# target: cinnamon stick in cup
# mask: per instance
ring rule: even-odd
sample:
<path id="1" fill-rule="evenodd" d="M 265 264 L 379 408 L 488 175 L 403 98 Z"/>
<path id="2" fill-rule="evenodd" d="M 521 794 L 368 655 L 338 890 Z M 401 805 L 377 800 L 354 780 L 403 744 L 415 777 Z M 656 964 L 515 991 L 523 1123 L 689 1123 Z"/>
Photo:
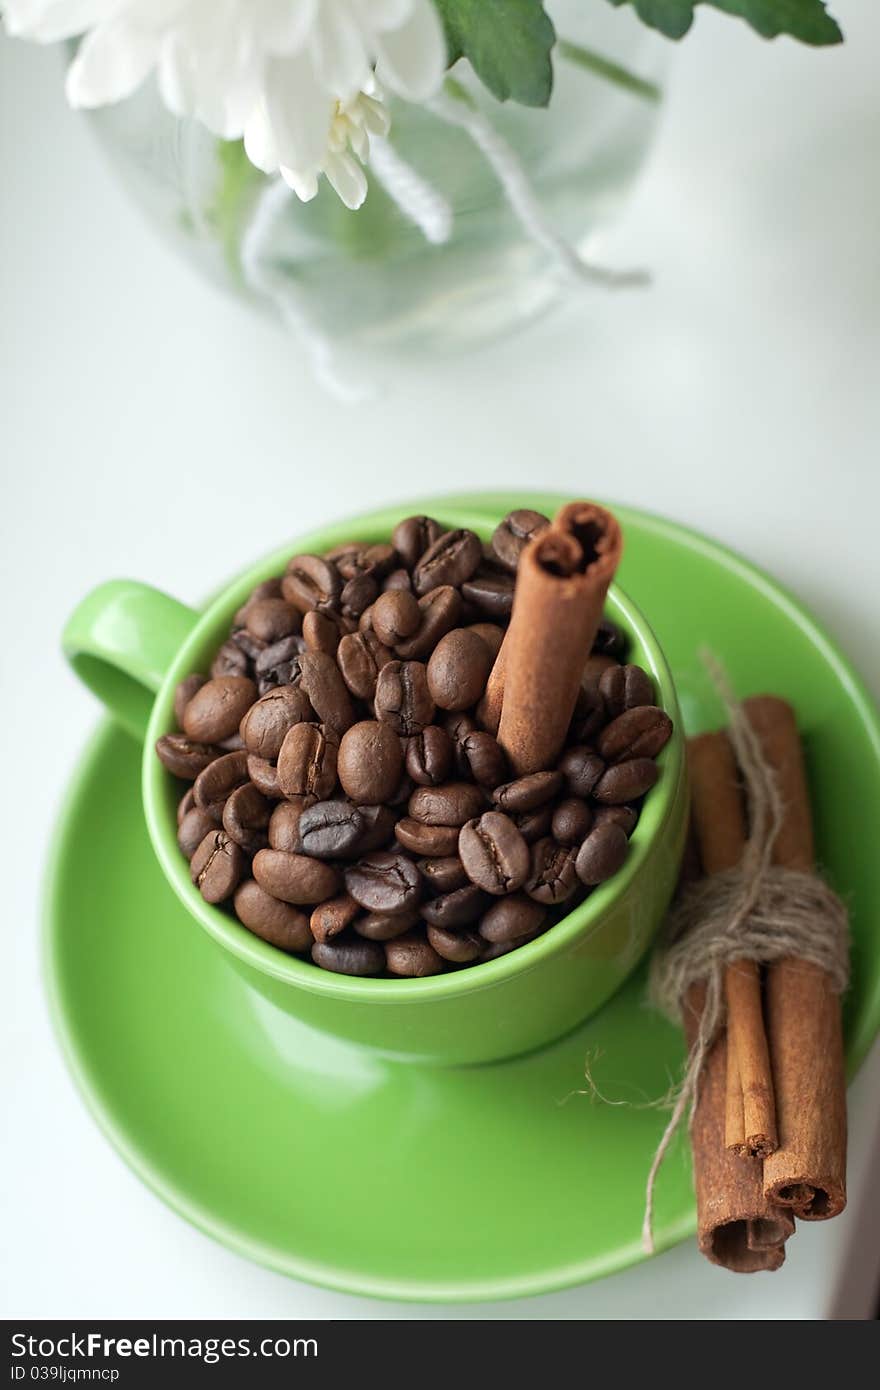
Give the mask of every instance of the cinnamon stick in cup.
<path id="1" fill-rule="evenodd" d="M 602 616 L 604 600 L 622 554 L 622 538 L 619 525 L 610 512 L 590 502 L 574 502 L 561 509 L 550 528 L 532 539 L 520 556 L 511 623 L 496 666 L 503 675 L 503 692 L 498 737 L 516 776 L 552 768 L 560 754 L 572 716 L 584 667 Z M 493 670 L 489 687 L 498 686 Z"/>
<path id="2" fill-rule="evenodd" d="M 811 963 L 787 958 L 768 968 L 766 989 L 767 1025 L 773 1066 L 780 1147 L 764 1161 L 764 1189 L 769 1198 L 790 1208 L 804 1220 L 823 1220 L 837 1215 L 846 1205 L 846 1101 L 840 999 L 827 973 Z M 773 862 L 782 867 L 814 873 L 813 831 L 801 743 L 793 711 L 785 701 L 771 696 L 758 696 L 742 702 L 748 719 L 759 739 L 764 757 L 774 770 L 785 814 L 773 848 Z"/>

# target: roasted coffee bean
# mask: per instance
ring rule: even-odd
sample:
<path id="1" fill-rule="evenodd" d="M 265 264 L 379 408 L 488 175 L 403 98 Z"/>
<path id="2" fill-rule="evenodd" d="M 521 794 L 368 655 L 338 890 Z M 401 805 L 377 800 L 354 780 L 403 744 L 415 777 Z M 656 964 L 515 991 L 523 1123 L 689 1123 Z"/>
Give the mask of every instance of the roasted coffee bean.
<path id="1" fill-rule="evenodd" d="M 233 903 L 237 917 L 248 930 L 279 949 L 289 953 L 303 953 L 309 950 L 313 940 L 308 917 L 302 912 L 269 894 L 252 879 L 248 879 L 239 886 L 235 893 Z"/>
<path id="2" fill-rule="evenodd" d="M 371 612 L 371 624 L 375 633 L 385 645 L 392 647 L 412 636 L 418 631 L 422 620 L 422 612 L 413 593 L 400 589 L 383 592 L 373 604 Z"/>
<path id="3" fill-rule="evenodd" d="M 273 808 L 271 802 L 249 781 L 233 791 L 224 804 L 222 816 L 223 828 L 232 840 L 251 855 L 268 845 L 268 827 Z"/>
<path id="4" fill-rule="evenodd" d="M 404 566 L 409 570 L 414 569 L 421 557 L 443 533 L 443 529 L 439 522 L 428 516 L 419 515 L 408 517 L 399 522 L 392 532 L 392 544 Z"/>
<path id="5" fill-rule="evenodd" d="M 591 829 L 593 822 L 593 813 L 587 802 L 579 798 L 573 797 L 564 800 L 557 805 L 553 813 L 551 824 L 552 837 L 560 844 L 568 846 L 580 845 Z"/>
<path id="6" fill-rule="evenodd" d="M 210 832 L 217 829 L 216 822 L 211 813 L 194 806 L 184 816 L 178 825 L 177 841 L 180 848 L 185 857 L 190 861 L 199 846 Z"/>
<path id="7" fill-rule="evenodd" d="M 404 757 L 400 739 L 389 724 L 370 719 L 354 724 L 344 735 L 340 744 L 337 763 L 337 774 L 344 791 L 355 803 L 377 804 L 389 801 L 394 795 L 403 774 Z"/>
<path id="8" fill-rule="evenodd" d="M 672 735 L 672 722 L 666 712 L 654 705 L 640 705 L 627 710 L 607 725 L 597 740 L 598 750 L 607 763 L 619 763 L 630 759 L 655 758 Z"/>
<path id="9" fill-rule="evenodd" d="M 278 686 L 298 685 L 300 680 L 300 657 L 304 649 L 303 639 L 297 635 L 291 635 L 267 647 L 256 659 L 254 666 L 258 689 L 261 695 Z"/>
<path id="10" fill-rule="evenodd" d="M 373 912 L 357 918 L 353 924 L 355 933 L 367 939 L 384 942 L 398 937 L 411 930 L 419 922 L 419 910 L 416 908 L 397 915 Z"/>
<path id="11" fill-rule="evenodd" d="M 442 958 L 436 953 L 424 936 L 418 933 L 409 933 L 385 943 L 386 966 L 390 973 L 398 977 L 419 978 L 435 975 L 442 972 L 444 965 Z"/>
<path id="12" fill-rule="evenodd" d="M 359 632 L 341 637 L 336 656 L 338 667 L 347 688 L 357 698 L 368 701 L 374 699 L 378 676 L 383 667 L 393 660 L 393 653 L 381 643 L 372 631 Z"/>
<path id="13" fill-rule="evenodd" d="M 436 826 L 461 826 L 480 814 L 485 805 L 485 797 L 480 788 L 465 782 L 452 782 L 433 787 L 418 787 L 409 798 L 408 809 L 410 818 L 425 825 Z"/>
<path id="14" fill-rule="evenodd" d="M 312 795 L 319 800 L 327 800 L 336 785 L 337 775 L 338 735 L 334 729 L 325 725 L 301 723 L 292 726 L 286 735 L 279 754 L 277 766 L 279 785 L 284 796 Z"/>
<path id="15" fill-rule="evenodd" d="M 367 977 L 382 974 L 385 968 L 385 953 L 381 945 L 356 937 L 346 937 L 329 942 L 317 943 L 312 947 L 311 956 L 313 962 L 324 969 L 337 973 L 360 977 Z"/>
<path id="16" fill-rule="evenodd" d="M 393 570 L 399 563 L 399 557 L 394 545 L 386 542 L 369 544 L 364 550 L 361 557 L 361 568 L 381 580 Z"/>
<path id="17" fill-rule="evenodd" d="M 418 867 L 430 893 L 436 895 L 446 895 L 466 886 L 469 880 L 459 857 L 455 855 L 450 857 L 432 859 L 426 858 L 418 861 Z"/>
<path id="18" fill-rule="evenodd" d="M 638 807 L 625 804 L 617 804 L 597 805 L 594 812 L 594 825 L 609 823 L 617 824 L 629 838 L 632 833 L 638 821 L 639 816 Z"/>
<path id="19" fill-rule="evenodd" d="M 355 718 L 352 700 L 333 657 L 321 652 L 305 652 L 300 657 L 300 687 L 306 694 L 319 722 L 335 729 L 340 736 L 350 727 Z"/>
<path id="20" fill-rule="evenodd" d="M 195 807 L 195 803 L 191 786 L 179 800 L 176 813 L 178 826 L 180 825 L 187 814 Z"/>
<path id="21" fill-rule="evenodd" d="M 592 796 L 598 802 L 608 804 L 618 804 L 637 800 L 654 786 L 659 776 L 659 770 L 653 760 L 648 758 L 634 758 L 608 767 L 593 789 Z"/>
<path id="22" fill-rule="evenodd" d="M 581 685 L 586 690 L 598 693 L 599 682 L 605 671 L 618 665 L 616 658 L 600 653 L 593 653 L 587 659 L 581 679 Z"/>
<path id="23" fill-rule="evenodd" d="M 364 826 L 358 846 L 358 854 L 365 854 L 388 846 L 394 834 L 396 819 L 394 812 L 388 807 L 383 805 L 359 805 L 359 810 Z"/>
<path id="24" fill-rule="evenodd" d="M 338 894 L 341 889 L 340 877 L 336 869 L 331 865 L 304 855 L 267 848 L 259 851 L 253 859 L 252 870 L 255 880 L 271 895 L 284 901 L 298 905 L 318 904 Z"/>
<path id="25" fill-rule="evenodd" d="M 378 580 L 372 573 L 364 572 L 352 576 L 343 586 L 339 600 L 342 613 L 348 617 L 356 619 L 373 604 L 380 592 Z"/>
<path id="26" fill-rule="evenodd" d="M 304 614 L 302 621 L 302 635 L 307 651 L 324 653 L 334 658 L 342 635 L 341 627 L 336 615 L 324 613 L 316 609 Z"/>
<path id="27" fill-rule="evenodd" d="M 547 909 L 523 893 L 514 893 L 495 902 L 482 917 L 479 928 L 479 935 L 491 943 L 509 943 L 532 937 L 540 930 L 547 918 Z"/>
<path id="28" fill-rule="evenodd" d="M 209 680 L 196 692 L 186 706 L 183 716 L 183 728 L 188 738 L 201 743 L 217 743 L 238 732 L 240 722 L 257 697 L 256 686 L 249 678 L 238 676 L 228 676 Z"/>
<path id="29" fill-rule="evenodd" d="M 271 761 L 277 758 L 287 732 L 295 724 L 314 719 L 314 713 L 304 690 L 294 686 L 278 686 L 259 698 L 247 711 L 241 721 L 240 730 L 246 749 L 255 756 Z"/>
<path id="30" fill-rule="evenodd" d="M 471 883 L 463 887 L 425 902 L 421 906 L 421 914 L 425 921 L 431 924 L 452 929 L 466 926 L 480 919 L 490 904 L 490 898 L 484 891 Z"/>
<path id="31" fill-rule="evenodd" d="M 382 588 L 383 592 L 390 592 L 402 590 L 410 593 L 412 592 L 411 581 L 411 577 L 408 571 L 403 568 L 392 570 L 382 581 Z"/>
<path id="32" fill-rule="evenodd" d="M 162 737 L 156 742 L 156 752 L 161 762 L 173 775 L 186 780 L 193 780 L 215 760 L 221 756 L 220 750 L 212 746 L 196 742 L 182 734 L 170 734 Z"/>
<path id="33" fill-rule="evenodd" d="M 427 931 L 427 939 L 432 948 L 445 960 L 455 964 L 466 964 L 474 962 L 482 955 L 484 944 L 479 936 L 472 932 L 457 932 L 429 924 Z"/>
<path id="34" fill-rule="evenodd" d="M 448 585 L 459 587 L 475 573 L 482 559 L 482 548 L 478 537 L 471 530 L 457 529 L 443 533 L 420 558 L 413 571 L 413 586 L 416 594 L 423 595 L 436 588 Z"/>
<path id="35" fill-rule="evenodd" d="M 257 585 L 251 593 L 246 601 L 237 611 L 233 619 L 233 628 L 239 628 L 245 626 L 248 607 L 252 604 L 264 598 L 281 598 L 281 581 L 277 578 L 272 578 Z"/>
<path id="36" fill-rule="evenodd" d="M 443 720 L 443 726 L 452 740 L 454 745 L 458 745 L 470 734 L 479 731 L 479 726 L 476 721 L 471 715 L 458 712 L 453 712 L 446 715 Z"/>
<path id="37" fill-rule="evenodd" d="M 279 798 L 282 794 L 278 780 L 277 766 L 272 762 L 249 753 L 247 760 L 247 770 L 249 778 L 263 795 L 275 799 Z"/>
<path id="38" fill-rule="evenodd" d="M 531 849 L 531 867 L 525 890 L 529 897 L 542 904 L 553 905 L 566 901 L 576 890 L 578 883 L 575 867 L 576 851 L 572 848 L 559 845 L 550 837 L 536 843 Z"/>
<path id="39" fill-rule="evenodd" d="M 570 745 L 583 744 L 591 744 L 604 725 L 607 719 L 604 702 L 597 690 L 591 690 L 581 687 L 569 730 L 567 741 Z M 613 666 L 612 670 L 619 669 Z"/>
<path id="40" fill-rule="evenodd" d="M 558 771 L 528 774 L 513 781 L 496 787 L 492 795 L 494 801 L 503 811 L 519 813 L 532 810 L 555 797 L 563 786 L 563 773 Z"/>
<path id="41" fill-rule="evenodd" d="M 219 742 L 216 746 L 225 752 L 232 752 L 241 751 L 245 749 L 244 741 L 241 736 L 238 732 Z"/>
<path id="42" fill-rule="evenodd" d="M 619 658 L 625 651 L 627 643 L 626 635 L 621 627 L 610 619 L 603 618 L 599 624 L 592 648 L 593 652 L 613 656 Z"/>
<path id="43" fill-rule="evenodd" d="M 404 737 L 410 737 L 419 733 L 432 722 L 435 710 L 434 702 L 428 687 L 426 668 L 422 662 L 394 660 L 380 669 L 374 698 L 376 718 L 389 724 L 396 733 Z"/>
<path id="44" fill-rule="evenodd" d="M 611 877 L 620 869 L 627 855 L 628 843 L 626 834 L 620 826 L 608 821 L 594 826 L 579 848 L 575 863 L 576 872 L 581 882 L 588 886 L 598 885 Z"/>
<path id="45" fill-rule="evenodd" d="M 410 798 L 415 790 L 415 785 L 405 770 L 393 795 L 389 800 L 388 805 L 400 814 L 404 814 Z"/>
<path id="46" fill-rule="evenodd" d="M 263 598 L 248 605 L 245 625 L 249 634 L 268 645 L 301 630 L 302 624 L 302 617 L 299 611 L 282 598 Z"/>
<path id="47" fill-rule="evenodd" d="M 559 763 L 559 771 L 564 776 L 567 794 L 572 797 L 586 798 L 590 795 L 595 785 L 605 768 L 605 762 L 590 748 L 583 745 L 575 745 L 564 752 Z"/>
<path id="48" fill-rule="evenodd" d="M 492 654 L 483 639 L 467 628 L 456 628 L 441 638 L 430 657 L 427 666 L 427 686 L 436 705 L 445 710 L 461 711 L 474 705 L 482 695 L 492 664 Z"/>
<path id="49" fill-rule="evenodd" d="M 206 678 L 199 674 L 192 674 L 179 682 L 175 690 L 174 701 L 174 713 L 178 726 L 182 727 L 183 715 L 187 705 L 194 695 L 206 682 Z"/>
<path id="50" fill-rule="evenodd" d="M 245 627 L 231 633 L 231 639 L 240 649 L 251 662 L 255 662 L 256 658 L 266 649 L 267 643 L 251 634 Z"/>
<path id="51" fill-rule="evenodd" d="M 210 668 L 210 677 L 214 679 L 230 676 L 246 676 L 249 668 L 249 660 L 246 654 L 234 640 L 229 639 L 219 649 Z"/>
<path id="52" fill-rule="evenodd" d="M 512 814 L 511 818 L 528 844 L 530 845 L 550 834 L 554 807 L 553 802 L 548 802 L 531 810 Z"/>
<path id="53" fill-rule="evenodd" d="M 323 558 L 335 567 L 344 581 L 351 578 L 364 570 L 363 556 L 367 548 L 365 543 L 360 541 L 348 541 L 333 547 L 326 552 Z"/>
<path id="54" fill-rule="evenodd" d="M 478 635 L 486 644 L 490 651 L 493 661 L 497 656 L 504 638 L 504 629 L 496 623 L 480 621 L 469 625 L 468 630 Z"/>
<path id="55" fill-rule="evenodd" d="M 489 811 L 463 825 L 459 838 L 459 855 L 469 879 L 480 888 L 493 895 L 502 895 L 514 892 L 522 886 L 528 876 L 530 867 L 529 849 L 522 835 L 509 817 L 497 811 Z"/>
<path id="56" fill-rule="evenodd" d="M 514 591 L 514 580 L 512 575 L 504 573 L 485 571 L 481 568 L 471 579 L 462 584 L 462 594 L 464 601 L 472 606 L 480 616 L 497 620 L 508 620 L 512 610 Z"/>
<path id="57" fill-rule="evenodd" d="M 609 718 L 614 719 L 627 710 L 639 706 L 651 706 L 654 702 L 653 681 L 640 666 L 629 664 L 609 668 L 601 675 L 599 683 L 599 694 L 603 701 Z"/>
<path id="58" fill-rule="evenodd" d="M 293 853 L 300 852 L 299 822 L 303 811 L 309 806 L 314 804 L 314 797 L 300 796 L 278 803 L 273 809 L 268 827 L 268 841 L 271 848 Z"/>
<path id="59" fill-rule="evenodd" d="M 354 919 L 360 911 L 359 905 L 348 894 L 343 894 L 318 905 L 312 912 L 309 923 L 312 935 L 316 941 L 323 943 L 339 935 Z"/>
<path id="60" fill-rule="evenodd" d="M 432 857 L 447 857 L 456 853 L 458 845 L 459 828 L 455 826 L 426 825 L 407 816 L 398 821 L 395 827 L 395 836 L 403 848 L 419 856 Z"/>
<path id="61" fill-rule="evenodd" d="M 431 591 L 418 600 L 421 613 L 421 625 L 413 636 L 398 644 L 395 649 L 396 654 L 401 660 L 422 659 L 427 658 L 444 635 L 460 624 L 462 610 L 462 600 L 459 591 L 450 585 L 444 585 Z"/>
<path id="62" fill-rule="evenodd" d="M 222 814 L 223 805 L 232 792 L 249 780 L 247 754 L 240 751 L 223 755 L 212 762 L 199 774 L 193 785 L 193 792 L 196 805 L 204 810 L 208 810 L 219 819 Z"/>
<path id="63" fill-rule="evenodd" d="M 458 746 L 458 766 L 463 775 L 472 777 L 480 786 L 489 789 L 497 787 L 503 782 L 508 770 L 506 756 L 494 736 L 481 730 L 465 734 Z"/>
<path id="64" fill-rule="evenodd" d="M 326 611 L 337 607 L 342 587 L 342 578 L 334 563 L 314 555 L 301 555 L 291 558 L 282 581 L 282 593 L 285 599 L 302 613 L 316 608 Z"/>
<path id="65" fill-rule="evenodd" d="M 224 901 L 233 894 L 245 870 L 246 862 L 244 852 L 224 831 L 213 829 L 205 836 L 193 855 L 190 864 L 190 877 L 206 902 L 216 904 Z"/>
<path id="66" fill-rule="evenodd" d="M 444 729 L 436 725 L 430 725 L 419 734 L 415 735 L 407 742 L 405 763 L 407 772 L 414 782 L 421 786 L 436 786 L 448 779 L 453 760 L 453 742 Z"/>
<path id="67" fill-rule="evenodd" d="M 538 512 L 526 509 L 518 509 L 509 513 L 499 525 L 492 536 L 491 549 L 497 561 L 509 572 L 515 573 L 523 550 L 530 540 L 549 527 L 550 523 L 549 519 Z"/>
<path id="68" fill-rule="evenodd" d="M 363 820 L 357 808 L 346 801 L 334 800 L 318 802 L 302 810 L 298 821 L 299 852 L 316 858 L 331 859 L 350 857 L 354 854 L 364 828 Z"/>
<path id="69" fill-rule="evenodd" d="M 412 908 L 418 903 L 422 890 L 422 880 L 416 865 L 406 855 L 387 852 L 378 852 L 365 857 L 345 871 L 345 886 L 351 896 L 369 911 L 396 915 Z"/>

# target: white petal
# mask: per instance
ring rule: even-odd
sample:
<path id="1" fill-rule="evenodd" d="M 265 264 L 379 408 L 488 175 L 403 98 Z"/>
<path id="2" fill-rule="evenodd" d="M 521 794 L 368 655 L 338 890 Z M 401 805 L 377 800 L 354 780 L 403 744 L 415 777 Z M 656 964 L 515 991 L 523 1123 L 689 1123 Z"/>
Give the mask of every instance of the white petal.
<path id="1" fill-rule="evenodd" d="M 266 52 L 277 54 L 293 53 L 302 47 L 312 29 L 320 0 L 272 0 L 250 0 L 254 7 L 253 27 L 260 39 L 260 43 Z"/>
<path id="2" fill-rule="evenodd" d="M 6 0 L 3 10 L 4 24 L 9 34 L 43 42 L 51 42 L 79 35 L 110 17 L 123 6 L 125 0 Z"/>
<path id="3" fill-rule="evenodd" d="M 399 27 L 376 36 L 376 45 L 378 56 L 377 73 L 381 81 L 402 96 L 414 101 L 422 101 L 435 93 L 442 83 L 447 57 L 446 45 L 440 18 L 432 0 L 415 0 L 410 17 Z"/>
<path id="4" fill-rule="evenodd" d="M 310 47 L 318 74 L 327 91 L 343 101 L 351 99 L 363 87 L 371 72 L 371 55 L 354 15 L 348 7 L 335 0 L 331 5 L 325 0 L 317 14 L 310 42 Z"/>
<path id="5" fill-rule="evenodd" d="M 157 65 L 157 80 L 163 102 L 175 115 L 182 116 L 194 114 L 197 103 L 197 83 L 192 55 L 178 32 L 172 32 L 162 44 Z"/>
<path id="6" fill-rule="evenodd" d="M 277 148 L 263 104 L 259 102 L 245 124 L 244 133 L 244 146 L 249 160 L 259 169 L 268 174 L 274 173 L 279 164 Z"/>
<path id="7" fill-rule="evenodd" d="M 114 19 L 100 25 L 85 37 L 67 74 L 66 90 L 69 102 L 75 107 L 93 107 L 118 101 L 130 95 L 146 79 L 158 56 L 159 40 L 156 35 L 133 29 L 124 19 Z"/>
<path id="8" fill-rule="evenodd" d="M 331 155 L 325 164 L 324 171 L 330 183 L 344 204 L 351 210 L 358 210 L 366 199 L 368 188 L 367 179 L 362 166 L 350 155 Z"/>
<path id="9" fill-rule="evenodd" d="M 399 28 L 411 14 L 414 0 L 352 0 L 358 13 L 365 32 L 371 32 Z"/>
<path id="10" fill-rule="evenodd" d="M 304 202 L 311 201 L 316 195 L 318 191 L 318 180 L 316 174 L 311 171 L 304 173 L 282 165 L 280 172 L 285 182 L 294 192 L 299 199 Z"/>
<path id="11" fill-rule="evenodd" d="M 271 58 L 266 66 L 264 91 L 267 115 L 277 147 L 280 165 L 299 170 L 320 168 L 326 148 L 334 105 L 318 81 L 309 57 L 304 53 L 287 58 Z"/>

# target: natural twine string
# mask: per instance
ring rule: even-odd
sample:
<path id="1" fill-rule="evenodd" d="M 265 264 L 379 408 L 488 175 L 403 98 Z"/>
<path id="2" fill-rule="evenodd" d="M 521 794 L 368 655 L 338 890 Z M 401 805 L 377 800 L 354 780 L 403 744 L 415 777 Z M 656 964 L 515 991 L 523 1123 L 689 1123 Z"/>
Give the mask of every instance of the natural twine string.
<path id="1" fill-rule="evenodd" d="M 649 988 L 652 1002 L 677 1021 L 689 986 L 705 981 L 706 995 L 699 1026 L 669 1120 L 653 1158 L 647 1181 L 642 1243 L 647 1253 L 653 1253 L 653 1204 L 656 1177 L 678 1127 L 688 1110 L 692 1122 L 702 1070 L 724 1016 L 723 975 L 726 965 L 741 958 L 768 963 L 789 957 L 810 962 L 827 972 L 836 990 L 843 992 L 848 984 L 849 942 L 847 911 L 838 896 L 816 875 L 772 866 L 773 845 L 783 823 L 784 808 L 773 772 L 763 756 L 760 743 L 719 662 L 710 653 L 702 653 L 705 665 L 728 714 L 728 732 L 745 785 L 750 833 L 739 867 L 702 879 L 687 888 L 670 915 L 665 940 L 652 959 Z"/>

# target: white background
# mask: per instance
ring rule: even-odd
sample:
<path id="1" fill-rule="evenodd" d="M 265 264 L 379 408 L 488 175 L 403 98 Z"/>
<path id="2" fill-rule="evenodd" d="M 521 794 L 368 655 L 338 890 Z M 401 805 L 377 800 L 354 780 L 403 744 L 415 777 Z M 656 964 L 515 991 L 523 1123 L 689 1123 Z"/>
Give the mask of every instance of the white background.
<path id="1" fill-rule="evenodd" d="M 765 45 L 737 22 L 704 11 L 675 59 L 659 143 L 636 196 L 606 249 L 609 259 L 654 267 L 655 288 L 627 298 L 594 294 L 529 334 L 463 362 L 407 369 L 389 396 L 353 411 L 334 404 L 312 384 L 294 351 L 276 331 L 201 281 L 140 221 L 92 143 L 86 124 L 63 107 L 58 54 L 0 40 L 0 422 L 4 478 L 3 729 L 4 965 L 0 981 L 5 1140 L 2 1151 L 3 1311 L 7 1316 L 634 1317 L 865 1317 L 871 1301 L 865 1273 L 880 1242 L 864 1193 L 880 1147 L 872 1130 L 880 1081 L 878 1053 L 852 1089 L 851 1208 L 838 1222 L 801 1229 L 780 1275 L 749 1280 L 708 1269 L 688 1246 L 610 1280 L 543 1299 L 462 1310 L 381 1304 L 309 1288 L 249 1265 L 187 1226 L 138 1183 L 99 1134 L 68 1079 L 49 1029 L 36 959 L 38 886 L 56 804 L 96 713 L 57 656 L 58 631 L 78 596 L 110 575 L 135 575 L 192 601 L 260 552 L 328 518 L 415 492 L 433 474 L 449 489 L 511 485 L 603 494 L 669 514 L 732 544 L 794 589 L 835 634 L 880 695 L 878 485 L 880 274 L 880 92 L 875 75 L 880 14 L 871 0 L 836 0 L 850 42 L 842 49 L 813 53 L 785 40 Z"/>

